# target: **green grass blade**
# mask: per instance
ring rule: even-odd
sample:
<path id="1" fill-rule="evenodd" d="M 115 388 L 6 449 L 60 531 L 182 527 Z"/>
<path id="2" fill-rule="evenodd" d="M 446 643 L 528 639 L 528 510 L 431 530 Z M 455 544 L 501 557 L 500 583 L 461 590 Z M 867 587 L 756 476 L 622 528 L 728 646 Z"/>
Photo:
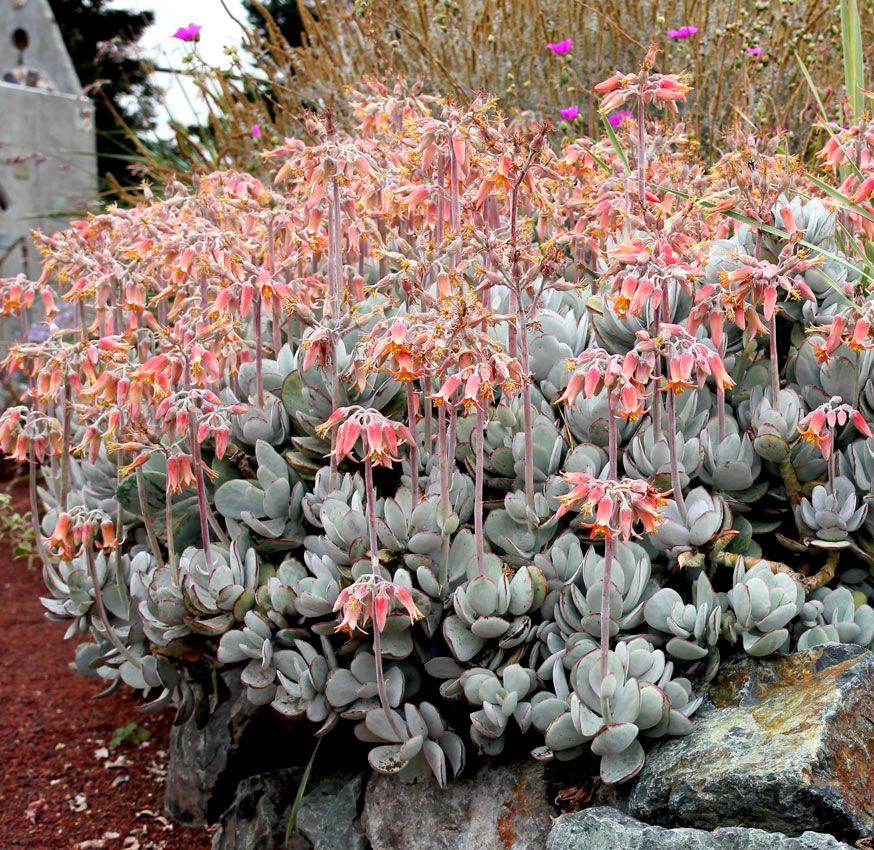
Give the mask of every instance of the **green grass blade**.
<path id="1" fill-rule="evenodd" d="M 310 775 L 322 738 L 318 738 L 315 746 L 300 781 L 296 795 L 289 813 L 283 846 L 288 846 L 292 833 L 295 827 L 297 814 L 304 798 Z"/>
<path id="2" fill-rule="evenodd" d="M 874 278 L 838 254 L 827 250 L 804 239 L 799 239 L 798 243 L 815 253 L 832 260 L 848 269 L 859 273 L 874 284 Z M 728 217 L 766 233 L 788 240 L 792 238 L 789 233 L 779 228 L 759 222 L 745 215 L 732 210 L 726 210 L 723 214 Z M 833 287 L 845 301 L 849 301 L 846 295 L 833 281 Z"/>
<path id="3" fill-rule="evenodd" d="M 804 77 L 810 89 L 819 108 L 825 128 L 831 138 L 843 152 L 848 163 L 860 178 L 864 178 L 852 155 L 846 151 L 831 128 L 831 123 L 827 112 L 814 82 L 805 64 L 797 52 L 795 52 L 795 57 L 798 62 Z"/>
<path id="4" fill-rule="evenodd" d="M 821 190 L 842 204 L 846 209 L 851 210 L 860 216 L 874 222 L 874 215 L 861 206 L 853 203 L 851 199 L 833 187 L 815 177 L 814 175 L 807 173 L 807 178 Z"/>
<path id="5" fill-rule="evenodd" d="M 861 22 L 857 0 L 840 0 L 840 14 L 846 96 L 853 116 L 857 120 L 861 118 L 864 108 L 864 67 L 862 47 Z"/>
<path id="6" fill-rule="evenodd" d="M 615 132 L 606 115 L 601 115 L 601 119 L 608 137 L 617 154 L 621 159 L 626 176 L 630 176 L 631 171 L 627 157 Z"/>

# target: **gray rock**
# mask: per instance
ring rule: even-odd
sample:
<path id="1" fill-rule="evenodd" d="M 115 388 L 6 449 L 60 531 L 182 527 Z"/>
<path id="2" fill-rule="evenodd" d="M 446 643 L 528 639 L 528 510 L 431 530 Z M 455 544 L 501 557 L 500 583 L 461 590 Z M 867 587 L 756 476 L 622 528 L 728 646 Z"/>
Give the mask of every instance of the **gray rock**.
<path id="1" fill-rule="evenodd" d="M 807 829 L 853 838 L 869 834 L 874 826 L 874 654 L 858 646 L 835 644 L 801 653 L 762 660 L 745 658 L 724 665 L 715 684 L 708 691 L 708 703 L 697 712 L 692 734 L 655 745 L 623 808 L 632 816 L 653 824 L 711 829 L 721 826 L 751 826 L 795 836 Z"/>
<path id="2" fill-rule="evenodd" d="M 234 763 L 239 742 L 258 709 L 250 704 L 242 695 L 238 676 L 227 678 L 231 692 L 231 699 L 224 701 L 210 717 L 204 727 L 198 728 L 193 718 L 174 728 L 171 733 L 164 805 L 169 816 L 186 825 L 200 826 L 217 821 L 232 798 L 240 776 Z"/>
<path id="3" fill-rule="evenodd" d="M 365 832 L 374 850 L 543 850 L 555 810 L 549 802 L 542 763 L 525 761 L 508 765 L 484 766 L 473 777 L 460 779 L 441 789 L 432 778 L 412 785 L 403 784 L 393 777 L 376 775 L 369 781 L 365 796 L 363 820 Z"/>
<path id="4" fill-rule="evenodd" d="M 367 840 L 362 831 L 358 815 L 359 802 L 364 789 L 365 775 L 360 773 L 353 775 L 334 775 L 321 780 L 302 800 L 296 819 L 296 827 L 312 844 L 314 850 L 366 850 Z"/>
<path id="5" fill-rule="evenodd" d="M 242 781 L 237 788 L 233 803 L 223 815 L 219 829 L 213 837 L 212 850 L 272 850 L 282 842 L 286 831 L 288 812 L 302 774 L 302 768 L 292 768 L 248 778 Z M 295 835 L 287 850 L 302 850 L 309 847 L 309 843 Z"/>
<path id="6" fill-rule="evenodd" d="M 719 828 L 712 832 L 688 828 L 667 829 L 642 823 L 612 808 L 598 807 L 563 816 L 556 821 L 549 835 L 546 850 L 851 850 L 849 846 L 821 833 L 805 832 L 798 838 L 754 828 L 731 827 Z"/>

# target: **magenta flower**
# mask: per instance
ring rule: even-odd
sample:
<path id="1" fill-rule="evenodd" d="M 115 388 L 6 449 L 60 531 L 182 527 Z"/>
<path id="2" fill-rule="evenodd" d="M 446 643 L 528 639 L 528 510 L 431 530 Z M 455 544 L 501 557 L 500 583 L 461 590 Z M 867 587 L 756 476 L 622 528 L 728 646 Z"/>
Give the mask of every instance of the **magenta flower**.
<path id="1" fill-rule="evenodd" d="M 749 55 L 756 57 L 761 57 L 763 54 L 763 48 L 758 45 L 747 47 L 745 52 Z"/>
<path id="2" fill-rule="evenodd" d="M 630 110 L 618 110 L 609 116 L 607 120 L 614 127 L 618 126 L 625 120 L 634 116 Z"/>
<path id="3" fill-rule="evenodd" d="M 668 37 L 675 39 L 683 39 L 688 38 L 698 33 L 699 29 L 694 26 L 684 25 L 677 29 L 668 30 Z"/>
<path id="4" fill-rule="evenodd" d="M 547 43 L 547 48 L 555 55 L 565 55 L 569 53 L 573 47 L 574 43 L 573 38 L 569 38 L 555 43 Z"/>
<path id="5" fill-rule="evenodd" d="M 174 33 L 172 37 L 186 42 L 194 42 L 199 41 L 199 34 L 202 28 L 201 26 L 190 22 L 187 27 L 181 27 Z"/>
<path id="6" fill-rule="evenodd" d="M 251 126 L 250 133 L 251 138 L 262 138 L 262 132 L 259 124 L 256 123 Z"/>
<path id="7" fill-rule="evenodd" d="M 579 115 L 579 109 L 577 105 L 573 105 L 559 110 L 561 117 L 567 121 L 575 121 Z"/>

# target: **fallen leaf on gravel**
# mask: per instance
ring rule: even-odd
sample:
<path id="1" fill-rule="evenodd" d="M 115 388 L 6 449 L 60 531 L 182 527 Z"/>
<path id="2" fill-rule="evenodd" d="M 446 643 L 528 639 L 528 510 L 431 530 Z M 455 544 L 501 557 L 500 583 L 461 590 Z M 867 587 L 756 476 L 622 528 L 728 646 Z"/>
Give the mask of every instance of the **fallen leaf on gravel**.
<path id="1" fill-rule="evenodd" d="M 104 765 L 105 768 L 123 768 L 129 766 L 130 762 L 128 758 L 124 755 L 120 755 L 115 760 L 111 761 L 106 761 Z"/>
<path id="2" fill-rule="evenodd" d="M 75 845 L 76 850 L 101 850 L 106 847 L 106 841 L 103 839 L 92 839 L 83 841 Z"/>
<path id="3" fill-rule="evenodd" d="M 35 823 L 38 816 L 39 810 L 45 806 L 45 801 L 42 797 L 29 803 L 25 811 L 25 818 L 30 822 Z"/>
<path id="4" fill-rule="evenodd" d="M 136 812 L 136 817 L 148 817 L 158 822 L 162 826 L 164 830 L 171 831 L 174 827 L 172 823 L 165 817 L 157 812 L 147 809 Z"/>
<path id="5" fill-rule="evenodd" d="M 78 793 L 72 798 L 68 798 L 68 803 L 71 809 L 72 810 L 77 812 L 86 811 L 88 808 L 86 795 L 83 793 Z"/>
<path id="6" fill-rule="evenodd" d="M 115 777 L 111 783 L 113 788 L 119 787 L 122 784 L 129 781 L 130 778 L 128 774 L 124 774 Z"/>
<path id="7" fill-rule="evenodd" d="M 109 751 L 105 746 L 94 751 L 95 758 L 99 760 L 108 759 L 109 755 Z"/>
<path id="8" fill-rule="evenodd" d="M 128 835 L 124 840 L 122 847 L 122 850 L 140 850 L 141 846 L 140 842 L 137 838 L 132 835 Z"/>

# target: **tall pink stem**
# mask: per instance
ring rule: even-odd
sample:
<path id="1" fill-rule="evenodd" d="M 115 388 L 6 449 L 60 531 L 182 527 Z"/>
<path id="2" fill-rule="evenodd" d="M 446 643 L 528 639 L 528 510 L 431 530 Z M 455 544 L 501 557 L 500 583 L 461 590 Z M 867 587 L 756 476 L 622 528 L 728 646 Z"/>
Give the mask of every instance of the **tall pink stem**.
<path id="1" fill-rule="evenodd" d="M 367 506 L 367 514 L 369 533 L 369 539 L 371 559 L 371 572 L 375 575 L 379 575 L 379 562 L 378 553 L 379 549 L 376 525 L 376 517 L 375 494 L 372 469 L 372 461 L 367 457 L 364 462 L 365 470 L 365 483 Z"/>
<path id="2" fill-rule="evenodd" d="M 264 402 L 263 377 L 263 349 L 262 326 L 262 305 L 260 287 L 256 289 L 253 301 L 253 320 L 255 332 L 256 378 L 257 406 L 263 410 Z"/>
<path id="3" fill-rule="evenodd" d="M 211 570 L 212 565 L 208 519 L 208 508 L 202 460 L 199 444 L 197 440 L 197 414 L 192 410 L 189 425 L 189 436 L 194 464 L 194 471 L 197 493 L 200 528 L 206 565 Z"/>
<path id="4" fill-rule="evenodd" d="M 448 457 L 446 411 L 445 405 L 441 404 L 438 408 L 437 432 L 440 485 L 440 514 L 441 528 L 448 518 L 450 509 L 450 495 L 452 460 Z M 446 591 L 448 580 L 448 568 L 449 536 L 441 530 L 441 552 L 438 577 L 441 593 Z"/>
<path id="5" fill-rule="evenodd" d="M 768 322 L 769 334 L 770 380 L 771 384 L 772 400 L 772 404 L 776 405 L 780 386 L 779 364 L 778 360 L 776 318 L 776 309 Z"/>
<path id="6" fill-rule="evenodd" d="M 609 477 L 613 479 L 617 478 L 618 472 L 618 428 L 617 419 L 615 411 L 615 395 L 611 390 L 608 394 L 608 445 L 609 467 Z"/>
<path id="7" fill-rule="evenodd" d="M 674 498 L 682 519 L 686 522 L 688 517 L 680 480 L 676 446 L 677 432 L 674 392 L 670 390 L 667 393 L 667 402 L 668 432 L 667 437 L 669 452 L 669 458 L 671 470 L 671 480 Z"/>
<path id="8" fill-rule="evenodd" d="M 604 562 L 604 572 L 601 591 L 600 610 L 600 666 L 601 680 L 603 681 L 608 671 L 608 658 L 610 647 L 610 627 L 611 623 L 610 606 L 610 593 L 613 561 L 615 542 L 613 537 L 609 535 L 605 537 Z"/>
<path id="9" fill-rule="evenodd" d="M 409 445 L 410 455 L 412 500 L 413 509 L 418 504 L 419 496 L 419 455 L 415 392 L 410 381 L 405 383 L 408 426 L 413 437 L 413 442 Z"/>
<path id="10" fill-rule="evenodd" d="M 645 195 L 646 191 L 645 185 L 646 181 L 646 149 L 645 126 L 645 107 L 642 96 L 638 101 L 637 114 L 637 132 L 638 190 L 641 206 L 645 206 L 646 199 Z"/>
<path id="11" fill-rule="evenodd" d="M 484 564 L 483 509 L 484 463 L 484 453 L 483 440 L 485 425 L 485 415 L 482 407 L 478 407 L 474 434 L 475 440 L 475 494 L 474 517 L 474 531 L 475 537 L 477 573 L 481 576 L 485 575 Z"/>
<path id="12" fill-rule="evenodd" d="M 524 381 L 522 388 L 523 409 L 524 445 L 524 484 L 526 504 L 532 516 L 535 512 L 534 491 L 533 429 L 529 367 L 529 348 L 526 309 L 522 306 L 520 297 L 520 305 L 518 313 L 519 321 L 520 359 Z"/>

